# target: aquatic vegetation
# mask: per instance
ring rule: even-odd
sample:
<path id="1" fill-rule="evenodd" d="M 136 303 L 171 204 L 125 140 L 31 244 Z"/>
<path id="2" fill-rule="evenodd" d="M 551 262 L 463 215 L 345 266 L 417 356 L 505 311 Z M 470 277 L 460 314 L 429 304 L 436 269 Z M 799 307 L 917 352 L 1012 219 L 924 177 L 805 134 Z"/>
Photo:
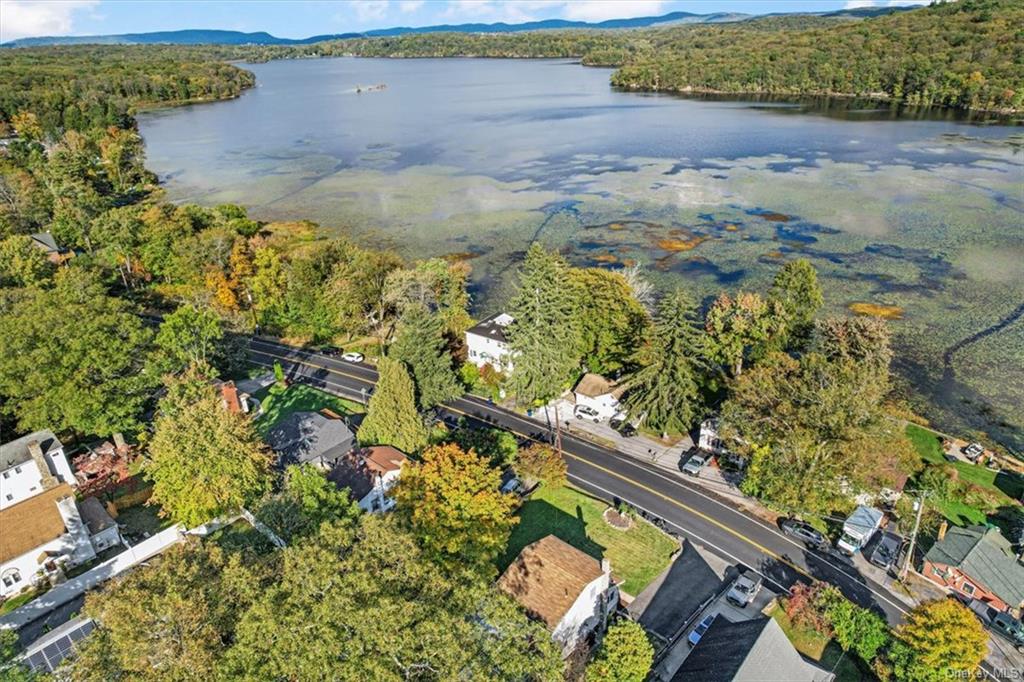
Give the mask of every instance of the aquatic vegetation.
<path id="1" fill-rule="evenodd" d="M 854 302 L 847 305 L 848 309 L 858 315 L 873 316 L 888 320 L 895 320 L 902 319 L 903 315 L 903 309 L 898 306 L 889 305 L 866 302 Z"/>

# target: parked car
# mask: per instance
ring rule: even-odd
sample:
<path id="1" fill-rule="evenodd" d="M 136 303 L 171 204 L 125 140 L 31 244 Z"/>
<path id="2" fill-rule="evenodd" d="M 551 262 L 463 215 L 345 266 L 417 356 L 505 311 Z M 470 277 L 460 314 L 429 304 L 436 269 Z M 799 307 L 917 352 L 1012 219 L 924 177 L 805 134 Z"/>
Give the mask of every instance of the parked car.
<path id="1" fill-rule="evenodd" d="M 1019 652 L 1024 653 L 1024 624 L 1005 612 L 996 610 L 987 603 L 980 600 L 966 597 L 958 593 L 953 596 L 963 603 L 981 620 L 982 624 L 994 634 L 1010 642 Z"/>
<path id="2" fill-rule="evenodd" d="M 345 361 L 353 363 L 362 363 L 364 359 L 363 354 L 356 352 L 349 351 L 343 354 L 341 358 Z"/>
<path id="3" fill-rule="evenodd" d="M 727 600 L 737 606 L 744 608 L 751 602 L 758 593 L 761 587 L 762 582 L 760 577 L 755 574 L 746 573 L 738 577 L 726 595 Z"/>
<path id="4" fill-rule="evenodd" d="M 984 453 L 984 447 L 979 443 L 974 442 L 969 445 L 962 451 L 966 458 L 972 462 L 976 462 L 980 456 Z"/>
<path id="5" fill-rule="evenodd" d="M 326 346 L 321 348 L 316 351 L 321 354 L 330 357 L 335 357 L 339 356 L 341 352 L 338 348 L 331 346 Z"/>
<path id="6" fill-rule="evenodd" d="M 637 433 L 637 428 L 623 417 L 618 416 L 612 418 L 609 423 L 609 426 L 623 437 L 627 438 L 635 436 Z"/>
<path id="7" fill-rule="evenodd" d="M 711 454 L 700 451 L 696 452 L 683 464 L 682 469 L 683 473 L 693 476 L 698 476 L 700 471 L 707 463 L 711 459 Z"/>
<path id="8" fill-rule="evenodd" d="M 875 548 L 870 557 L 870 562 L 888 571 L 896 566 L 902 544 L 902 539 L 898 536 L 894 534 L 885 532 Z"/>
<path id="9" fill-rule="evenodd" d="M 691 647 L 696 646 L 713 621 L 714 621 L 718 614 L 710 614 L 700 621 L 700 622 L 688 636 L 688 642 Z"/>
<path id="10" fill-rule="evenodd" d="M 788 519 L 783 521 L 780 526 L 783 532 L 788 535 L 803 542 L 808 546 L 817 549 L 824 547 L 828 542 L 825 536 L 807 523 L 794 519 Z"/>
<path id="11" fill-rule="evenodd" d="M 601 419 L 599 413 L 591 407 L 584 405 L 577 405 L 574 410 L 574 415 L 576 419 L 584 419 L 593 421 L 595 423 L 599 423 Z"/>

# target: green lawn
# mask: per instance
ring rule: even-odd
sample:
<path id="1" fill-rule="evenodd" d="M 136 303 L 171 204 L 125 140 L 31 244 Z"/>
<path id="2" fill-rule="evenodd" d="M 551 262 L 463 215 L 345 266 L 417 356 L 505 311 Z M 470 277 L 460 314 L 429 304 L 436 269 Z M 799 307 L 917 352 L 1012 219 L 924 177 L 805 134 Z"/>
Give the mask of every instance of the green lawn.
<path id="1" fill-rule="evenodd" d="M 263 436 L 277 423 L 291 414 L 301 411 L 318 411 L 324 408 L 328 408 L 341 415 L 359 414 L 365 412 L 365 408 L 358 403 L 334 396 L 304 384 L 293 384 L 282 393 L 275 395 L 270 392 L 270 387 L 265 387 L 254 395 L 260 402 L 264 413 L 256 422 L 257 429 Z"/>
<path id="2" fill-rule="evenodd" d="M 835 674 L 837 682 L 858 682 L 862 680 L 872 680 L 876 678 L 864 673 L 850 655 L 843 652 L 840 646 L 832 640 L 811 629 L 798 628 L 791 622 L 784 609 L 775 602 L 767 612 L 780 626 L 792 644 L 803 656 L 816 662 L 818 666 Z"/>
<path id="3" fill-rule="evenodd" d="M 993 471 L 984 466 L 974 465 L 964 461 L 946 462 L 941 444 L 941 438 L 934 433 L 915 424 L 909 423 L 906 427 L 905 433 L 924 462 L 932 464 L 943 464 L 953 467 L 957 472 L 960 481 L 978 486 L 995 494 L 1000 500 L 1000 504 L 1012 506 L 1024 491 L 1024 479 L 1019 476 Z M 929 503 L 934 505 L 947 519 L 959 525 L 979 524 L 985 522 L 987 517 L 984 511 L 960 501 L 931 499 Z"/>
<path id="4" fill-rule="evenodd" d="M 505 554 L 499 560 L 499 570 L 504 570 L 527 544 L 552 534 L 595 558 L 608 558 L 614 575 L 624 580 L 621 587 L 627 594 L 636 595 L 667 567 L 671 554 L 678 549 L 678 543 L 671 537 L 642 520 L 636 520 L 631 528 L 624 531 L 613 528 L 604 521 L 602 514 L 609 505 L 576 489 L 567 486 L 560 488 L 541 488 L 519 510 L 519 522 L 512 532 Z"/>
<path id="5" fill-rule="evenodd" d="M 31 601 L 41 594 L 46 590 L 32 588 L 21 594 L 6 600 L 0 604 L 0 615 L 8 613 Z"/>
<path id="6" fill-rule="evenodd" d="M 141 504 L 136 505 L 122 510 L 118 513 L 117 523 L 126 527 L 126 533 L 142 536 L 147 533 L 151 536 L 173 524 L 168 518 L 158 516 L 160 509 L 157 505 Z"/>

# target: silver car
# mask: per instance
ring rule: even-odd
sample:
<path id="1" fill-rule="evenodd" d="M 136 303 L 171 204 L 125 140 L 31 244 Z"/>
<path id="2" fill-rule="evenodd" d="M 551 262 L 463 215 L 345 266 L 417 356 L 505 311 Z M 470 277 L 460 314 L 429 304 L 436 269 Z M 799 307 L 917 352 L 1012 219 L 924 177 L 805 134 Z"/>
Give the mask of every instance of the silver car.
<path id="1" fill-rule="evenodd" d="M 740 576 L 734 583 L 727 594 L 726 599 L 731 603 L 741 608 L 745 608 L 754 598 L 758 593 L 761 587 L 761 577 L 747 573 Z"/>
<path id="2" fill-rule="evenodd" d="M 710 453 L 698 452 L 694 454 L 683 464 L 682 469 L 683 473 L 693 476 L 698 476 L 701 469 L 707 464 L 711 457 Z"/>

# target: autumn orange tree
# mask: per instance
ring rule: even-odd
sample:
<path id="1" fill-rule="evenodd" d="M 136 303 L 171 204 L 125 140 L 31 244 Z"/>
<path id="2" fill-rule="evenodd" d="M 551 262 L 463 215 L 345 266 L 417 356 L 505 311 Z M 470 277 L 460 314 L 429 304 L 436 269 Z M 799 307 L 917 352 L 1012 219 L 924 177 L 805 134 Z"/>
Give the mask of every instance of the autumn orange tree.
<path id="1" fill-rule="evenodd" d="M 516 503 L 514 497 L 500 492 L 500 472 L 472 450 L 465 451 L 454 443 L 430 447 L 424 451 L 420 462 L 405 468 L 394 492 L 397 508 L 429 557 L 451 568 L 462 567 L 483 569 L 504 549 L 514 522 L 512 514 Z"/>
<path id="2" fill-rule="evenodd" d="M 516 470 L 520 475 L 537 480 L 550 487 L 560 487 L 565 484 L 567 476 L 567 466 L 562 454 L 549 446 L 537 443 L 517 455 Z"/>

